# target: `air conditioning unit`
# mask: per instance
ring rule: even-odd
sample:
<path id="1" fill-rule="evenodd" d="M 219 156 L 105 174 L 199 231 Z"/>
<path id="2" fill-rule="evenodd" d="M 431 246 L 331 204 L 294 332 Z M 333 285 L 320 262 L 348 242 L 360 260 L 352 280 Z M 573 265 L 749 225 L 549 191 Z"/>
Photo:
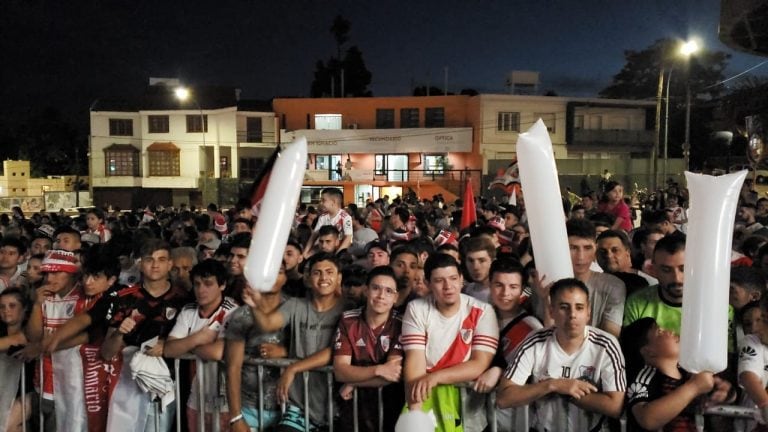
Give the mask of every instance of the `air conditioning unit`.
<path id="1" fill-rule="evenodd" d="M 352 123 L 348 125 L 348 129 L 358 129 L 358 123 Z"/>

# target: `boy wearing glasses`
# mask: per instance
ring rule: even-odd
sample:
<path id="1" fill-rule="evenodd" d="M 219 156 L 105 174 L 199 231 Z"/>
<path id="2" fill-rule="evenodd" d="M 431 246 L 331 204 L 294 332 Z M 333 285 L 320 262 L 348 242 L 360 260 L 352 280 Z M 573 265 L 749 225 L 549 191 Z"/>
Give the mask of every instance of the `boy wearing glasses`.
<path id="1" fill-rule="evenodd" d="M 342 399 L 341 412 L 347 412 L 345 408 L 352 409 L 353 390 L 358 387 L 358 417 L 360 430 L 378 430 L 378 395 L 376 388 L 385 386 L 381 397 L 389 403 L 383 405 L 390 411 L 384 413 L 384 430 L 392 430 L 403 400 L 403 389 L 401 384 L 389 385 L 400 382 L 403 354 L 399 339 L 401 328 L 401 320 L 399 314 L 393 309 L 398 297 L 397 285 L 393 270 L 387 266 L 379 266 L 373 268 L 368 274 L 365 291 L 366 303 L 363 307 L 345 312 L 339 322 L 334 341 L 334 368 L 336 380 L 344 384 L 340 391 Z M 350 417 L 342 415 L 341 431 L 353 431 L 354 427 Z"/>

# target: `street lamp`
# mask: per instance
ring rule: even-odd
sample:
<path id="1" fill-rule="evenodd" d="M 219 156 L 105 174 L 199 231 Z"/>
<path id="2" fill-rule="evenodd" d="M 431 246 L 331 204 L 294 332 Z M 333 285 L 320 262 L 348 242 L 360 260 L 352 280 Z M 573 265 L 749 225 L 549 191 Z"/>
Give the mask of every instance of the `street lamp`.
<path id="1" fill-rule="evenodd" d="M 685 139 L 683 147 L 685 171 L 689 170 L 690 160 L 690 150 L 691 146 L 690 141 L 690 123 L 691 101 L 691 91 L 690 84 L 691 80 L 690 73 L 690 59 L 699 49 L 698 43 L 694 40 L 690 40 L 683 43 L 679 52 L 686 57 L 686 65 L 688 74 L 686 82 L 686 104 L 685 127 Z"/>
<path id="2" fill-rule="evenodd" d="M 196 98 L 192 97 L 191 93 L 187 87 L 177 87 L 174 91 L 175 96 L 179 101 L 184 102 L 191 99 L 194 104 L 198 108 L 201 125 L 202 139 L 203 157 L 202 166 L 203 170 L 202 187 L 202 197 L 203 205 L 205 205 L 206 198 L 207 180 L 208 174 L 207 169 L 207 151 L 205 134 L 206 136 L 206 126 L 205 117 L 201 106 Z"/>

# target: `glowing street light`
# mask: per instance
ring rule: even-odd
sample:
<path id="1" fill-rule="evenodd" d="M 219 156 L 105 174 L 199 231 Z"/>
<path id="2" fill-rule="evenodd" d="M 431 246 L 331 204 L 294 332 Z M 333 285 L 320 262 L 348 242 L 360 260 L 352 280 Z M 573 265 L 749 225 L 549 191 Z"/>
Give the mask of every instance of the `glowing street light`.
<path id="1" fill-rule="evenodd" d="M 684 42 L 681 46 L 680 53 L 687 57 L 688 57 L 696 53 L 700 48 L 698 44 L 695 40 L 690 40 Z"/>
<path id="2" fill-rule="evenodd" d="M 185 87 L 177 87 L 174 91 L 174 93 L 177 99 L 181 101 L 186 101 L 189 97 L 190 93 L 188 89 Z"/>
<path id="3" fill-rule="evenodd" d="M 206 198 L 206 190 L 208 173 L 207 170 L 207 151 L 205 138 L 206 130 L 206 126 L 205 117 L 202 108 L 197 100 L 193 97 L 191 97 L 191 93 L 188 88 L 181 86 L 174 89 L 174 95 L 179 101 L 184 102 L 191 98 L 197 107 L 199 112 L 202 136 L 203 158 L 202 166 L 203 170 L 202 199 L 204 205 Z"/>

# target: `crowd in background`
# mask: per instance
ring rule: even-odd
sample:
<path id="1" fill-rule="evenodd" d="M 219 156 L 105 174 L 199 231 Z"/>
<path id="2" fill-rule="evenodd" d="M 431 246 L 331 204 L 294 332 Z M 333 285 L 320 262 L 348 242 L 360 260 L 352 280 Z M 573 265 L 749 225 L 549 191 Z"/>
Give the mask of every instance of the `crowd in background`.
<path id="1" fill-rule="evenodd" d="M 0 217 L 0 429 L 62 431 L 197 430 L 197 424 L 219 422 L 221 430 L 325 430 L 332 421 L 341 431 L 353 430 L 352 403 L 357 392 L 359 430 L 392 430 L 402 409 L 431 411 L 439 431 L 481 431 L 489 429 L 484 394 L 496 391 L 498 430 L 512 430 L 519 407 L 529 407 L 532 430 L 597 430 L 617 427 L 614 419 L 626 415 L 630 430 L 696 430 L 694 416 L 700 403 L 742 404 L 762 410 L 764 416 L 748 423 L 749 430 L 764 430 L 763 418 L 768 418 L 768 328 L 763 320 L 768 260 L 768 198 L 758 196 L 748 181 L 741 192 L 735 226 L 730 293 L 731 313 L 728 371 L 692 374 L 678 366 L 688 192 L 671 181 L 649 196 L 627 195 L 621 184 L 605 179 L 595 192 L 587 189 L 562 199 L 574 277 L 555 281 L 536 271 L 536 256 L 548 252 L 532 250 L 524 202 L 536 198 L 515 196 L 515 205 L 479 198 L 474 223 L 461 228 L 463 201 L 445 202 L 444 198 L 386 197 L 358 206 L 344 202 L 340 189 L 323 189 L 320 203 L 298 207 L 275 286 L 252 290 L 244 276 L 254 223 L 258 223 L 245 199 L 232 209 L 148 206 L 136 211 L 86 209 L 75 215 L 47 213 L 24 214 L 18 207 Z M 198 400 L 195 364 L 184 359 L 179 377 L 174 374 L 173 359 L 193 356 L 205 361 L 204 401 Z M 334 413 L 328 416 L 328 382 L 322 372 L 310 372 L 307 402 L 301 373 L 332 365 Z M 296 360 L 285 368 L 267 367 L 262 375 L 251 359 L 273 360 L 285 358 Z M 731 419 L 709 418 L 711 430 L 731 430 Z M 462 412 L 458 383 L 471 383 Z M 181 424 L 177 425 L 174 397 L 182 398 Z M 384 395 L 383 417 L 378 410 L 378 387 Z M 174 393 L 174 381 L 181 383 L 181 394 Z M 28 384 L 22 395 L 20 379 Z"/>

